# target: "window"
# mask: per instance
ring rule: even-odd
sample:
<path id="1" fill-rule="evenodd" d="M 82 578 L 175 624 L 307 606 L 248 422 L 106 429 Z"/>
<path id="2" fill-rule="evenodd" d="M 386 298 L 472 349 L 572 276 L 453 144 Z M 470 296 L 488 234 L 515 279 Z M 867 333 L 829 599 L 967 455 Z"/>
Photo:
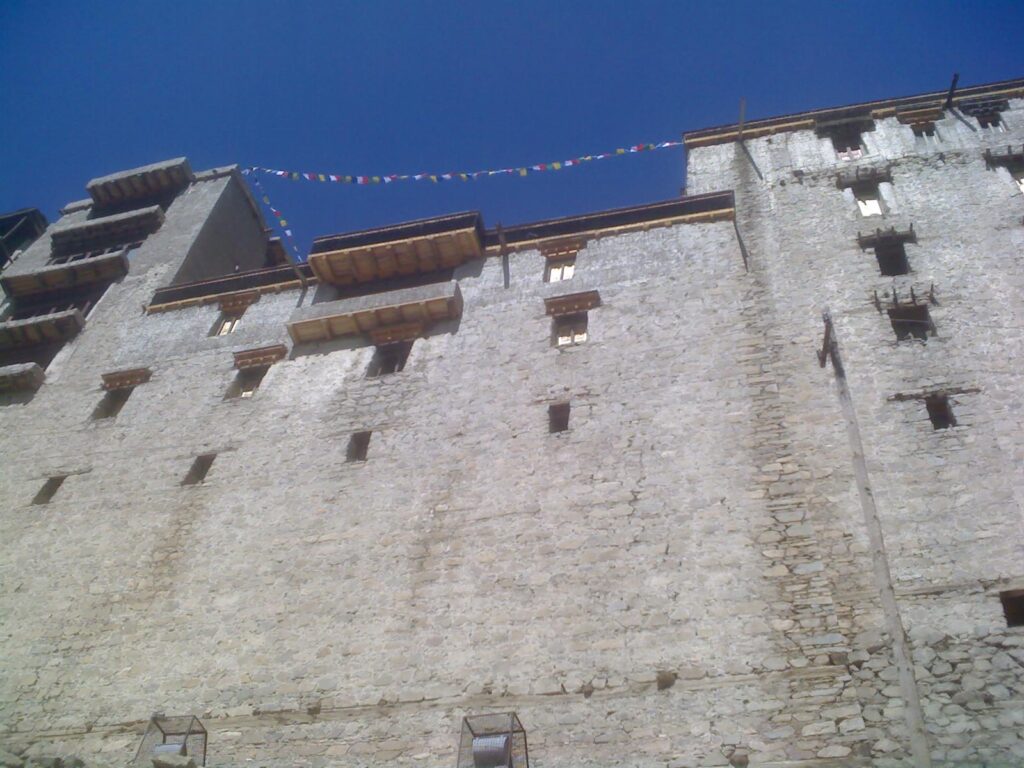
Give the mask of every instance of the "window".
<path id="1" fill-rule="evenodd" d="M 553 322 L 553 342 L 555 346 L 566 346 L 580 344 L 587 340 L 588 317 L 586 312 L 556 317 Z"/>
<path id="2" fill-rule="evenodd" d="M 907 274 L 910 270 L 904 244 L 898 240 L 892 239 L 884 239 L 877 242 L 874 249 L 881 274 L 885 276 L 893 276 Z"/>
<path id="3" fill-rule="evenodd" d="M 389 344 L 377 347 L 366 372 L 366 378 L 373 378 L 397 373 L 402 371 L 408 359 L 413 343 L 413 341 Z"/>
<path id="4" fill-rule="evenodd" d="M 864 152 L 861 130 L 856 126 L 837 126 L 829 132 L 833 147 L 839 160 L 850 160 L 862 157 Z"/>
<path id="5" fill-rule="evenodd" d="M 556 404 L 550 405 L 548 409 L 549 425 L 549 433 L 555 433 L 567 431 L 569 426 L 570 408 L 570 402 Z"/>
<path id="6" fill-rule="evenodd" d="M 913 338 L 926 341 L 929 333 L 934 331 L 927 304 L 916 305 L 910 304 L 908 305 L 898 305 L 887 310 L 894 331 L 899 341 Z"/>
<path id="7" fill-rule="evenodd" d="M 184 485 L 193 485 L 202 484 L 210 469 L 217 455 L 216 453 L 197 455 L 189 471 L 186 475 L 181 484 Z"/>
<path id="8" fill-rule="evenodd" d="M 359 462 L 366 461 L 367 457 L 368 449 L 372 432 L 368 431 L 354 433 L 351 435 L 347 449 L 346 458 L 346 462 Z"/>
<path id="9" fill-rule="evenodd" d="M 241 398 L 246 399 L 251 398 L 259 387 L 263 379 L 269 370 L 269 365 L 246 368 L 240 370 L 225 395 L 225 399 Z"/>
<path id="10" fill-rule="evenodd" d="M 48 503 L 55 495 L 63 483 L 67 476 L 64 475 L 49 477 L 35 496 L 32 502 L 33 505 L 43 505 Z"/>
<path id="11" fill-rule="evenodd" d="M 235 331 L 242 316 L 242 312 L 234 313 L 225 313 L 220 315 L 210 332 L 209 336 L 222 336 L 230 334 Z"/>
<path id="12" fill-rule="evenodd" d="M 975 116 L 978 121 L 979 125 L 982 129 L 999 132 L 1005 131 L 1005 127 L 1001 119 L 1001 114 L 997 111 L 987 111 L 983 112 L 978 112 Z"/>
<path id="13" fill-rule="evenodd" d="M 882 215 L 883 211 L 878 184 L 857 184 L 852 189 L 861 215 L 865 217 L 878 215 Z"/>
<path id="14" fill-rule="evenodd" d="M 104 396 L 94 410 L 91 417 L 92 420 L 101 420 L 115 417 L 120 411 L 129 398 L 133 390 L 133 387 L 124 387 L 107 391 Z"/>
<path id="15" fill-rule="evenodd" d="M 1007 626 L 1011 627 L 1024 626 L 1024 589 L 1000 591 L 1000 599 L 1005 617 L 1007 622 Z"/>
<path id="16" fill-rule="evenodd" d="M 1024 194 L 1024 166 L 1020 166 L 1011 170 L 1011 174 L 1015 182 L 1022 194 Z"/>
<path id="17" fill-rule="evenodd" d="M 933 122 L 914 123 L 911 127 L 915 137 L 916 144 L 919 146 L 930 146 L 938 143 L 939 138 L 937 130 Z"/>
<path id="18" fill-rule="evenodd" d="M 575 265 L 575 257 L 572 258 L 549 261 L 546 270 L 546 282 L 551 283 L 563 281 L 571 279 L 574 273 Z"/>
<path id="19" fill-rule="evenodd" d="M 925 397 L 925 403 L 928 414 L 934 429 L 945 429 L 956 426 L 956 421 L 952 411 L 948 396 L 943 394 L 938 394 Z"/>

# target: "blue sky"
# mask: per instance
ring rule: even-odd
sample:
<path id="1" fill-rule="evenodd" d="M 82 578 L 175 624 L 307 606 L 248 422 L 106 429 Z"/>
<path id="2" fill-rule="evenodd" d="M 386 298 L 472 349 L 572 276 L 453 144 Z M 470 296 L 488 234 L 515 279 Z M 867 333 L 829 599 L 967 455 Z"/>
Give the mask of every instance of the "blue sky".
<path id="1" fill-rule="evenodd" d="M 313 2 L 209 0 L 205 2 L 59 2 L 0 0 L 0 211 L 35 205 L 53 220 L 60 205 L 85 196 L 84 185 L 92 177 L 182 154 L 198 169 L 234 163 L 295 170 L 367 175 L 498 168 L 558 160 L 635 143 L 677 139 L 681 132 L 737 120 L 739 97 L 746 97 L 750 118 L 947 88 L 954 70 L 965 85 L 1024 76 L 1024 3 L 1015 2 L 525 2 Z M 683 150 L 668 149 L 546 174 L 434 185 L 422 182 L 365 187 L 263 179 L 272 200 L 288 216 L 302 248 L 318 236 L 458 210 L 481 209 L 488 225 L 515 223 L 672 198 L 683 186 Z"/>

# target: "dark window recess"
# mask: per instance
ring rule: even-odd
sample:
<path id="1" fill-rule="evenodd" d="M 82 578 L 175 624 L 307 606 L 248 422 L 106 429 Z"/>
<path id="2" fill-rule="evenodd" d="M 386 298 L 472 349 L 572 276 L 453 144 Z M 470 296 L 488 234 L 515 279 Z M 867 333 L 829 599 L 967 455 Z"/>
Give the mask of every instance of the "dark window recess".
<path id="1" fill-rule="evenodd" d="M 207 475 L 217 455 L 216 453 L 198 455 L 193 462 L 191 467 L 182 482 L 182 485 L 192 485 L 201 484 Z"/>
<path id="2" fill-rule="evenodd" d="M 898 240 L 886 239 L 878 242 L 874 249 L 881 274 L 885 276 L 893 276 L 907 274 L 910 270 L 904 244 Z"/>
<path id="3" fill-rule="evenodd" d="M 570 410 L 570 403 L 551 404 L 548 409 L 549 427 L 549 433 L 555 433 L 567 431 L 569 426 Z"/>
<path id="4" fill-rule="evenodd" d="M 259 387 L 262 381 L 269 370 L 269 366 L 260 366 L 240 370 L 225 395 L 225 399 L 244 398 L 242 399 L 251 398 Z"/>
<path id="5" fill-rule="evenodd" d="M 1001 127 L 1002 124 L 1000 112 L 995 111 L 989 112 L 981 112 L 975 115 L 980 127 L 984 129 L 997 129 Z"/>
<path id="6" fill-rule="evenodd" d="M 847 153 L 862 150 L 862 135 L 860 129 L 855 126 L 845 126 L 832 129 L 829 134 L 833 147 L 837 153 Z"/>
<path id="7" fill-rule="evenodd" d="M 66 476 L 54 476 L 47 479 L 42 487 L 35 496 L 32 502 L 33 505 L 41 505 L 46 504 L 54 497 L 66 478 Z"/>
<path id="8" fill-rule="evenodd" d="M 412 348 L 413 341 L 390 344 L 377 347 L 366 373 L 366 378 L 371 378 L 401 372 L 404 368 Z"/>
<path id="9" fill-rule="evenodd" d="M 926 122 L 924 123 L 916 123 L 911 126 L 916 137 L 921 138 L 935 138 L 936 134 L 936 128 L 934 122 Z"/>
<path id="10" fill-rule="evenodd" d="M 372 432 L 368 431 L 354 433 L 351 435 L 347 449 L 346 458 L 346 462 L 352 462 L 365 461 L 367 458 L 368 448 Z"/>
<path id="11" fill-rule="evenodd" d="M 946 429 L 957 425 L 948 396 L 938 394 L 929 396 L 925 398 L 925 403 L 928 414 L 934 429 Z"/>
<path id="12" fill-rule="evenodd" d="M 129 398 L 133 390 L 132 386 L 107 391 L 92 413 L 91 420 L 99 420 L 115 417 L 121 410 Z"/>
<path id="13" fill-rule="evenodd" d="M 901 341 L 913 338 L 925 341 L 934 330 L 927 304 L 914 305 L 907 304 L 892 307 L 887 311 L 897 339 Z"/>
<path id="14" fill-rule="evenodd" d="M 1001 591 L 1000 598 L 1004 614 L 1009 627 L 1024 626 L 1024 589 Z"/>
<path id="15" fill-rule="evenodd" d="M 554 317 L 552 325 L 552 343 L 556 346 L 567 346 L 584 343 L 587 339 L 588 316 L 586 312 Z"/>

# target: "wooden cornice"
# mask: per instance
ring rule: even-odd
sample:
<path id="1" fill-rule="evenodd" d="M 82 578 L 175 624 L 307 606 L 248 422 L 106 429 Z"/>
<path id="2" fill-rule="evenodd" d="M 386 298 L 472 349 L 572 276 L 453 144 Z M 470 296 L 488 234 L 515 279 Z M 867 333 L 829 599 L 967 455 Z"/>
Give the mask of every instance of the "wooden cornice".
<path id="1" fill-rule="evenodd" d="M 599 306 L 601 302 L 600 296 L 597 290 L 576 293 L 544 299 L 545 311 L 547 315 L 556 316 L 586 311 Z"/>
<path id="2" fill-rule="evenodd" d="M 575 256 L 580 250 L 586 246 L 587 238 L 568 238 L 566 239 L 554 240 L 543 243 L 540 247 L 541 255 L 550 260 L 564 260 Z"/>
<path id="3" fill-rule="evenodd" d="M 260 296 L 260 291 L 252 289 L 224 294 L 219 297 L 219 309 L 226 314 L 235 314 L 243 312 L 251 305 L 257 301 Z"/>
<path id="4" fill-rule="evenodd" d="M 233 354 L 235 368 L 241 370 L 257 367 L 271 365 L 284 358 L 287 354 L 287 349 L 284 344 L 270 346 L 235 352 Z"/>
<path id="5" fill-rule="evenodd" d="M 373 343 L 377 346 L 413 340 L 422 336 L 425 330 L 425 325 L 421 322 L 409 322 L 396 325 L 378 328 L 370 331 L 369 335 Z"/>
<path id="6" fill-rule="evenodd" d="M 136 368 L 103 374 L 101 375 L 103 389 L 108 391 L 133 387 L 146 383 L 151 380 L 152 372 L 150 368 Z"/>

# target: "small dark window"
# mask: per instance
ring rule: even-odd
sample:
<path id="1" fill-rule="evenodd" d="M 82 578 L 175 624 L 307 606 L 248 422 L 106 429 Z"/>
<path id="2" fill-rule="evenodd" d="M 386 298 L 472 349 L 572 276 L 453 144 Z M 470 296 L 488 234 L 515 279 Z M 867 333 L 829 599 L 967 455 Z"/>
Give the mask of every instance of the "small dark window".
<path id="1" fill-rule="evenodd" d="M 975 115 L 981 129 L 989 129 L 1002 130 L 1002 123 L 999 111 L 992 111 L 990 112 L 980 112 Z"/>
<path id="2" fill-rule="evenodd" d="M 878 215 L 882 215 L 884 211 L 878 183 L 861 183 L 855 185 L 851 188 L 858 206 L 861 215 L 865 217 Z"/>
<path id="3" fill-rule="evenodd" d="M 240 370 L 225 395 L 225 399 L 242 398 L 251 398 L 259 387 L 263 379 L 269 370 L 269 366 L 259 366 Z"/>
<path id="4" fill-rule="evenodd" d="M 934 122 L 928 122 L 924 123 L 917 123 L 912 125 L 912 130 L 916 137 L 923 138 L 934 138 L 936 135 L 936 128 Z"/>
<path id="5" fill-rule="evenodd" d="M 549 432 L 552 433 L 567 431 L 569 426 L 570 410 L 570 403 L 551 404 L 548 409 L 549 423 Z"/>
<path id="6" fill-rule="evenodd" d="M 891 307 L 888 311 L 889 318 L 898 340 L 917 339 L 926 341 L 930 333 L 934 331 L 927 304 L 914 305 L 908 304 Z"/>
<path id="7" fill-rule="evenodd" d="M 244 311 L 230 313 L 222 312 L 208 334 L 210 336 L 224 336 L 233 333 L 236 329 Z"/>
<path id="8" fill-rule="evenodd" d="M 1000 592 L 1000 598 L 1008 627 L 1024 626 L 1024 589 L 1011 590 Z"/>
<path id="9" fill-rule="evenodd" d="M 367 458 L 368 448 L 372 432 L 368 431 L 354 433 L 351 435 L 347 450 L 346 457 L 346 462 L 354 462 L 365 461 Z"/>
<path id="10" fill-rule="evenodd" d="M 910 270 L 904 244 L 898 240 L 886 239 L 878 242 L 874 249 L 881 274 L 885 276 L 893 276 L 907 274 Z"/>
<path id="11" fill-rule="evenodd" d="M 367 379 L 401 372 L 404 368 L 412 348 L 412 342 L 401 342 L 377 347 L 366 373 Z"/>
<path id="12" fill-rule="evenodd" d="M 201 484 L 207 475 L 217 455 L 216 453 L 197 455 L 189 471 L 183 480 L 181 485 L 192 485 Z"/>
<path id="13" fill-rule="evenodd" d="M 129 398 L 133 390 L 132 386 L 107 391 L 92 413 L 92 420 L 99 420 L 115 417 L 121 410 Z"/>
<path id="14" fill-rule="evenodd" d="M 861 130 L 856 126 L 841 126 L 833 129 L 829 132 L 832 144 L 835 151 L 840 159 L 855 159 L 861 157 L 863 153 L 863 142 Z"/>
<path id="15" fill-rule="evenodd" d="M 947 395 L 941 395 L 937 394 L 926 397 L 925 402 L 928 414 L 934 429 L 945 429 L 956 426 L 956 421 Z"/>
<path id="16" fill-rule="evenodd" d="M 586 312 L 560 316 L 554 317 L 552 332 L 552 343 L 556 346 L 569 346 L 584 343 L 587 339 L 588 317 Z"/>
<path id="17" fill-rule="evenodd" d="M 63 483 L 67 476 L 54 476 L 47 479 L 42 487 L 35 496 L 32 502 L 33 505 L 43 505 L 48 503 L 55 495 Z"/>

